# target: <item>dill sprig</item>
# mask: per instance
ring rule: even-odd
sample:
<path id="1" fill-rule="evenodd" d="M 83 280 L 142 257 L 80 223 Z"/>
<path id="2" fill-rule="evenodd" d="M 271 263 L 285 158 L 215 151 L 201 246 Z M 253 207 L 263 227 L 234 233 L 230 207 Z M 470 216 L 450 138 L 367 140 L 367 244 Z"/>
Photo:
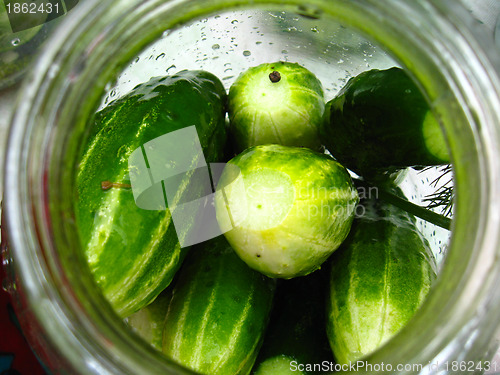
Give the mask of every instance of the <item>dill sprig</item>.
<path id="1" fill-rule="evenodd" d="M 440 208 L 443 215 L 447 217 L 451 217 L 453 212 L 454 197 L 453 178 L 453 169 L 451 163 L 437 169 L 441 174 L 430 183 L 436 190 L 435 192 L 426 196 L 422 201 L 427 204 L 427 209 L 433 209 Z M 430 168 L 430 167 L 423 169 L 426 170 Z"/>

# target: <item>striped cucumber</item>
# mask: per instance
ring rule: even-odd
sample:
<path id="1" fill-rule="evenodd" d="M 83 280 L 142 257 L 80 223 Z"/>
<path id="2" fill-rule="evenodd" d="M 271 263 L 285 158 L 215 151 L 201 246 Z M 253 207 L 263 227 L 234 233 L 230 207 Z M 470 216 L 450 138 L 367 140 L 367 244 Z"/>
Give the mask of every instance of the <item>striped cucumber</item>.
<path id="1" fill-rule="evenodd" d="M 257 355 L 269 319 L 275 288 L 275 280 L 266 277 L 251 269 L 238 258 L 223 236 L 193 247 L 179 272 L 166 318 L 163 341 L 163 352 L 166 356 L 199 373 L 213 375 L 236 375 L 249 373 Z"/>
<path id="2" fill-rule="evenodd" d="M 267 332 L 253 371 L 253 375 L 301 375 L 322 373 L 329 370 L 333 359 L 325 328 L 325 295 L 328 283 L 327 273 L 322 269 L 306 276 L 282 281 L 277 287 L 274 306 Z"/>
<path id="3" fill-rule="evenodd" d="M 400 330 L 408 322 L 420 305 L 428 292 L 435 277 L 435 261 L 428 244 L 416 228 L 414 218 L 402 210 L 373 199 L 360 201 L 366 211 L 365 215 L 355 220 L 350 234 L 342 246 L 331 258 L 331 271 L 329 296 L 327 304 L 327 332 L 336 361 L 341 364 L 353 362 L 377 349 Z"/>
<path id="4" fill-rule="evenodd" d="M 222 151 L 225 146 L 225 112 L 226 92 L 220 80 L 210 73 L 202 71 L 182 71 L 174 75 L 154 78 L 134 88 L 129 94 L 111 103 L 96 115 L 88 143 L 82 156 L 77 177 L 78 200 L 77 205 L 77 220 L 81 242 L 91 270 L 102 291 L 117 312 L 125 318 L 150 302 L 168 285 L 183 259 L 187 248 L 181 248 L 169 209 L 147 210 L 139 208 L 135 202 L 133 192 L 130 188 L 128 160 L 135 149 L 140 149 L 146 143 L 168 133 L 194 125 L 207 162 L 222 161 Z M 193 173 L 189 172 L 183 178 L 175 198 L 177 202 L 184 200 L 198 189 L 193 181 Z"/>
<path id="5" fill-rule="evenodd" d="M 321 132 L 322 142 L 334 157 L 347 168 L 366 177 L 370 177 L 377 172 L 384 172 L 411 166 L 424 166 L 450 163 L 447 146 L 440 126 L 422 93 L 404 70 L 395 67 L 387 70 L 370 70 L 350 79 L 346 85 L 333 100 L 327 103 Z"/>

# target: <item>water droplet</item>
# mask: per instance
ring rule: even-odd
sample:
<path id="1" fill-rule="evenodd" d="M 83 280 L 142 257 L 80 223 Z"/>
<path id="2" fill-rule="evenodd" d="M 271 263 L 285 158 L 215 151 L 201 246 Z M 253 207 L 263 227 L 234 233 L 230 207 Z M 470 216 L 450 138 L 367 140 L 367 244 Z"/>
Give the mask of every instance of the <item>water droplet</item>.
<path id="1" fill-rule="evenodd" d="M 156 57 L 156 61 L 157 60 L 161 59 L 165 57 L 165 53 L 162 53 Z"/>
<path id="2" fill-rule="evenodd" d="M 255 44 L 258 45 L 262 44 L 262 41 L 256 41 Z"/>
<path id="3" fill-rule="evenodd" d="M 213 50 L 216 50 L 220 48 L 220 45 L 218 44 L 213 44 L 212 47 Z"/>
<path id="4" fill-rule="evenodd" d="M 16 38 L 12 40 L 11 43 L 13 46 L 18 46 L 20 43 L 21 42 L 19 38 Z"/>
<path id="5" fill-rule="evenodd" d="M 169 73 L 169 70 L 177 68 L 176 67 L 176 65 L 172 65 L 166 69 L 166 72 Z"/>
<path id="6" fill-rule="evenodd" d="M 137 58 L 134 60 L 134 64 L 135 63 L 139 62 L 140 58 L 139 57 L 135 57 Z"/>
<path id="7" fill-rule="evenodd" d="M 288 52 L 288 51 L 284 49 L 284 50 L 281 51 L 282 54 L 287 54 Z"/>
<path id="8" fill-rule="evenodd" d="M 239 22 L 239 21 L 235 19 L 236 20 L 232 20 L 231 23 L 232 24 L 240 23 Z"/>
<path id="9" fill-rule="evenodd" d="M 243 50 L 243 55 L 246 56 L 250 56 L 251 54 L 251 52 L 247 50 L 245 50 L 244 52 Z"/>
<path id="10" fill-rule="evenodd" d="M 319 31 L 317 27 L 312 27 L 311 30 L 313 32 L 318 33 Z"/>

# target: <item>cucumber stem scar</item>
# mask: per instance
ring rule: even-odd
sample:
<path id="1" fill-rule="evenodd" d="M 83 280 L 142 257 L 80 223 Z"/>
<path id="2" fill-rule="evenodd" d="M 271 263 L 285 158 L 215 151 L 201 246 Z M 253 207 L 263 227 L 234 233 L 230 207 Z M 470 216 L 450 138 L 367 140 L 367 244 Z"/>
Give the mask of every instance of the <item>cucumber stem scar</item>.
<path id="1" fill-rule="evenodd" d="M 131 184 L 120 183 L 116 183 L 108 181 L 104 181 L 102 182 L 101 183 L 101 189 L 104 190 L 108 190 L 112 188 L 131 188 Z"/>
<path id="2" fill-rule="evenodd" d="M 280 81 L 281 80 L 281 76 L 279 72 L 278 71 L 274 71 L 269 74 L 269 80 L 270 78 L 271 82 L 276 83 Z"/>

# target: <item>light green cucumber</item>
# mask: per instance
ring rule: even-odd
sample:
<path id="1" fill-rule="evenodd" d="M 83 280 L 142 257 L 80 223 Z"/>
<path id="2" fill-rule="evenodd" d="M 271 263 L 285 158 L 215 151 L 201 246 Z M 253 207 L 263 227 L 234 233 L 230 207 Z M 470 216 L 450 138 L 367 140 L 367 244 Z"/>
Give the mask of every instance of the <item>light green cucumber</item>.
<path id="1" fill-rule="evenodd" d="M 365 177 L 369 178 L 381 172 L 393 171 L 404 167 L 449 164 L 450 159 L 445 138 L 440 126 L 420 88 L 416 85 L 406 71 L 400 68 L 395 67 L 387 70 L 370 70 L 350 79 L 337 96 L 326 105 L 321 133 L 322 142 L 334 157 L 347 168 Z"/>
<path id="2" fill-rule="evenodd" d="M 359 202 L 367 213 L 354 221 L 350 235 L 330 260 L 331 264 L 330 287 L 327 305 L 327 331 L 331 347 L 337 362 L 343 364 L 356 361 L 377 349 L 386 342 L 408 323 L 423 301 L 432 285 L 436 270 L 435 261 L 428 244 L 416 228 L 414 218 L 398 208 L 372 198 Z"/>
<path id="3" fill-rule="evenodd" d="M 249 373 L 257 355 L 269 319 L 275 288 L 275 280 L 266 277 L 251 269 L 238 258 L 222 235 L 203 244 L 193 247 L 179 272 L 165 322 L 163 342 L 163 353 L 169 358 L 201 374 L 216 375 L 237 375 Z"/>
<path id="4" fill-rule="evenodd" d="M 88 143 L 85 147 L 77 176 L 77 222 L 82 246 L 94 277 L 105 296 L 121 317 L 130 315 L 149 303 L 169 284 L 182 261 L 187 248 L 181 248 L 170 210 L 166 209 L 149 210 L 140 208 L 136 203 L 129 178 L 129 159 L 132 153 L 148 142 L 171 132 L 195 125 L 206 162 L 222 161 L 222 151 L 225 145 L 225 112 L 226 92 L 220 80 L 210 73 L 202 71 L 183 71 L 171 76 L 154 78 L 138 86 L 125 96 L 111 103 L 96 115 Z M 194 176 L 194 171 L 190 170 L 181 179 L 174 201 L 179 202 L 185 201 L 202 190 Z M 195 155 L 191 165 L 197 165 L 202 155 Z M 193 218 L 193 225 L 186 228 L 195 231 Z M 165 160 L 165 166 L 168 167 L 169 160 Z"/>
<path id="5" fill-rule="evenodd" d="M 319 268 L 322 264 L 342 242 L 349 232 L 358 198 L 358 194 L 348 173 L 345 168 L 329 156 L 304 148 L 275 145 L 262 145 L 248 149 L 231 160 L 226 166 L 219 181 L 215 200 L 217 219 L 221 228 L 229 242 L 238 254 L 249 266 L 270 277 L 289 278 L 306 275 Z"/>
<path id="6" fill-rule="evenodd" d="M 241 74 L 231 86 L 229 92 L 228 110 L 230 119 L 230 127 L 235 143 L 240 151 L 252 146 L 272 143 L 290 146 L 302 146 L 316 149 L 320 148 L 319 130 L 325 105 L 323 89 L 321 83 L 313 73 L 297 63 L 280 62 L 262 64 L 251 68 Z"/>

